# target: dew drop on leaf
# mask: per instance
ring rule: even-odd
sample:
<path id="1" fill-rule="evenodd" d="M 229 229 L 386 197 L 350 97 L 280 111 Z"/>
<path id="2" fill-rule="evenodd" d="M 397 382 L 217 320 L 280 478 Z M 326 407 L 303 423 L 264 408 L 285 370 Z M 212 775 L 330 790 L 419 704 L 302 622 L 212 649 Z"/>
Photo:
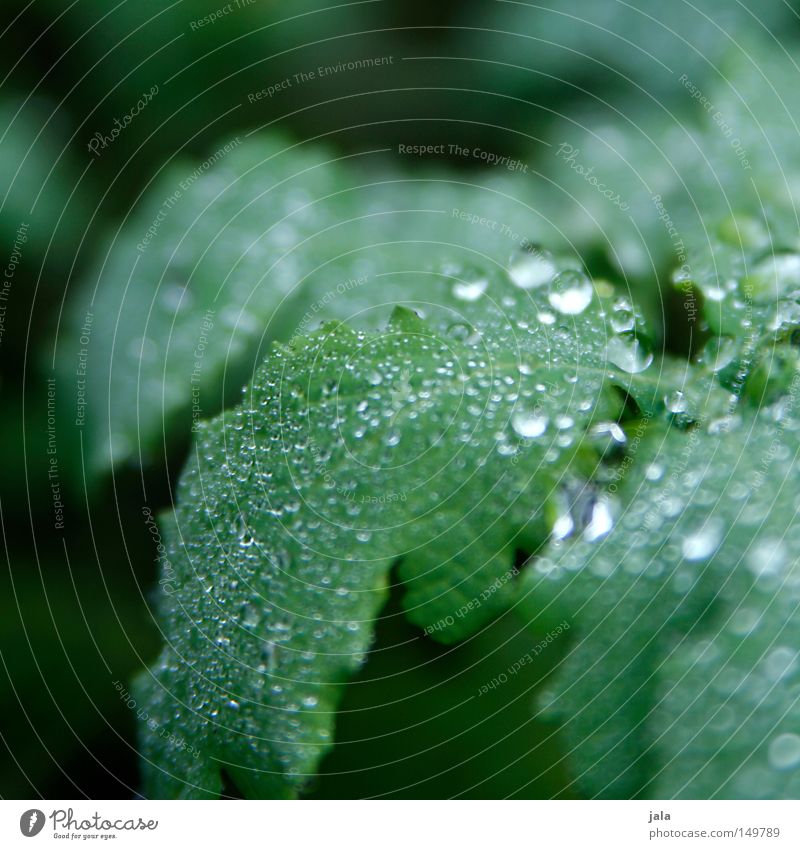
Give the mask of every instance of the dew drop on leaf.
<path id="1" fill-rule="evenodd" d="M 629 304 L 623 301 L 618 301 L 614 307 L 610 321 L 612 329 L 618 333 L 622 333 L 634 330 L 635 326 L 635 316 Z"/>
<path id="2" fill-rule="evenodd" d="M 757 541 L 747 555 L 746 560 L 747 565 L 751 572 L 758 577 L 779 575 L 784 569 L 788 560 L 788 554 L 785 543 L 780 539 L 769 538 Z"/>
<path id="3" fill-rule="evenodd" d="M 769 653 L 764 662 L 765 670 L 770 680 L 775 681 L 788 677 L 793 674 L 797 666 L 798 656 L 798 651 L 788 646 L 778 646 Z"/>
<path id="4" fill-rule="evenodd" d="M 539 437 L 544 433 L 547 427 L 548 421 L 547 417 L 533 412 L 519 411 L 514 413 L 512 420 L 512 426 L 515 432 L 521 437 L 528 439 Z"/>
<path id="5" fill-rule="evenodd" d="M 643 372 L 653 361 L 653 355 L 636 336 L 630 334 L 611 337 L 607 346 L 607 353 L 608 359 L 611 363 L 627 373 L 636 374 Z"/>
<path id="6" fill-rule="evenodd" d="M 593 285 L 582 273 L 573 271 L 565 271 L 558 275 L 554 283 L 555 289 L 549 293 L 548 299 L 552 307 L 564 315 L 577 315 L 583 312 L 591 303 L 594 293 Z"/>
<path id="7" fill-rule="evenodd" d="M 598 437 L 609 436 L 615 442 L 621 445 L 626 442 L 626 434 L 617 422 L 610 421 L 608 422 L 600 422 L 593 426 L 591 430 L 591 434 Z"/>
<path id="8" fill-rule="evenodd" d="M 589 542 L 593 542 L 605 536 L 612 530 L 614 522 L 610 506 L 607 500 L 601 498 L 596 501 L 592 507 L 591 518 L 584 531 L 584 538 Z"/>
<path id="9" fill-rule="evenodd" d="M 774 738 L 770 744 L 768 752 L 768 757 L 770 765 L 774 768 L 780 770 L 784 770 L 793 769 L 800 765 L 800 736 L 793 733 L 783 733 Z"/>
<path id="10" fill-rule="evenodd" d="M 675 414 L 685 413 L 688 409 L 688 402 L 684 392 L 680 390 L 675 390 L 665 395 L 664 400 L 665 406 L 668 412 Z"/>
<path id="11" fill-rule="evenodd" d="M 700 530 L 685 537 L 681 546 L 683 557 L 690 561 L 699 561 L 708 559 L 718 548 L 722 534 L 722 529 L 718 523 L 709 520 Z"/>
<path id="12" fill-rule="evenodd" d="M 550 254 L 534 244 L 527 243 L 512 255 L 509 261 L 509 275 L 515 286 L 525 290 L 538 288 L 551 282 L 556 274 L 556 265 Z"/>
<path id="13" fill-rule="evenodd" d="M 733 361 L 736 351 L 736 345 L 735 340 L 729 337 L 722 336 L 712 338 L 708 341 L 703 350 L 702 361 L 707 364 L 710 369 L 715 372 L 721 371 Z"/>
<path id="14" fill-rule="evenodd" d="M 780 299 L 776 305 L 774 314 L 771 322 L 769 326 L 771 330 L 778 331 L 784 328 L 800 327 L 800 304 L 796 301 L 792 299 Z"/>
<path id="15" fill-rule="evenodd" d="M 484 277 L 479 277 L 475 279 L 465 280 L 458 280 L 453 286 L 453 294 L 457 299 L 469 302 L 478 300 L 486 291 L 488 287 L 488 280 Z"/>
<path id="16" fill-rule="evenodd" d="M 800 287 L 800 255 L 793 253 L 779 253 L 763 260 L 754 269 L 749 280 L 755 291 L 757 297 L 761 297 L 769 301 L 779 298 Z"/>

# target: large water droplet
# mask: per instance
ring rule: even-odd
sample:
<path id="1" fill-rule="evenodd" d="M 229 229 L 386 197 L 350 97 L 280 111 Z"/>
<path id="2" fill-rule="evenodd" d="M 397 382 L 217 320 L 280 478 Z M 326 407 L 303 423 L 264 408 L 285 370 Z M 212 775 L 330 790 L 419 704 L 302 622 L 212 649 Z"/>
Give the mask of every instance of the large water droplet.
<path id="1" fill-rule="evenodd" d="M 554 540 L 562 540 L 568 537 L 573 531 L 575 527 L 574 519 L 568 510 L 565 510 L 558 515 L 553 524 L 551 533 Z"/>
<path id="2" fill-rule="evenodd" d="M 653 355 L 638 338 L 631 334 L 613 336 L 608 343 L 606 352 L 608 359 L 611 363 L 627 373 L 636 374 L 645 370 L 653 361 Z"/>
<path id="3" fill-rule="evenodd" d="M 484 277 L 476 277 L 473 279 L 468 279 L 458 280 L 453 287 L 453 294 L 457 299 L 469 302 L 477 300 L 485 293 L 488 287 L 488 279 Z"/>
<path id="4" fill-rule="evenodd" d="M 682 544 L 682 554 L 685 559 L 691 561 L 699 561 L 708 559 L 715 553 L 720 543 L 722 535 L 722 527 L 720 523 L 710 520 L 700 530 L 685 537 Z"/>
<path id="5" fill-rule="evenodd" d="M 608 534 L 613 529 L 613 516 L 611 510 L 610 505 L 606 499 L 600 498 L 594 503 L 591 514 L 590 520 L 584 531 L 584 536 L 587 541 L 591 542 L 595 541 Z"/>
<path id="6" fill-rule="evenodd" d="M 551 282 L 556 273 L 556 267 L 551 255 L 535 244 L 526 243 L 512 255 L 509 261 L 509 275 L 514 285 L 524 290 L 538 288 Z"/>
<path id="7" fill-rule="evenodd" d="M 519 411 L 512 416 L 512 426 L 515 432 L 521 437 L 529 439 L 541 436 L 547 428 L 548 420 L 546 416 L 539 415 L 533 412 Z"/>
<path id="8" fill-rule="evenodd" d="M 548 296 L 551 305 L 559 312 L 566 315 L 577 315 L 583 312 L 591 302 L 595 291 L 590 281 L 581 272 L 568 271 L 558 275 L 553 284 L 555 288 Z"/>

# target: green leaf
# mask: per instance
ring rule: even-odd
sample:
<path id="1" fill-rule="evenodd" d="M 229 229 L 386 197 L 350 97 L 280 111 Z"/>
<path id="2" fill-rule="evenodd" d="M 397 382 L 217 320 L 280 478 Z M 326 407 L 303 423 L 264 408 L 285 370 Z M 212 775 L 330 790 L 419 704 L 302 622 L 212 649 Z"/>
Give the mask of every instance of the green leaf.
<path id="1" fill-rule="evenodd" d="M 673 270 L 682 294 L 691 296 L 685 322 L 671 321 L 673 335 L 682 322 L 696 339 L 696 319 L 703 316 L 716 334 L 742 335 L 741 322 L 749 318 L 751 327 L 760 326 L 767 307 L 787 309 L 787 287 L 798 288 L 797 187 L 792 175 L 799 170 L 796 117 L 800 104 L 796 83 L 796 57 L 751 34 L 740 46 L 725 49 L 718 76 L 707 78 L 689 69 L 679 77 L 669 74 L 678 87 L 676 108 L 669 110 L 647 103 L 640 109 L 594 108 L 557 122 L 548 135 L 549 146 L 540 159 L 541 208 L 553 220 L 562 221 L 569 215 L 569 236 L 582 255 L 623 275 L 652 324 L 670 309 L 667 283 Z"/>
<path id="2" fill-rule="evenodd" d="M 711 259 L 698 263 L 691 276 L 679 276 L 675 282 L 691 299 L 702 299 L 706 328 L 712 333 L 696 359 L 707 371 L 716 374 L 718 383 L 738 397 L 744 395 L 759 403 L 771 403 L 789 390 L 797 364 L 796 336 L 800 326 L 800 252 L 775 252 L 766 241 L 759 249 L 743 252 L 730 247 L 718 248 Z"/>
<path id="3" fill-rule="evenodd" d="M 194 169 L 176 166 L 164 173 L 130 222 L 84 282 L 83 296 L 74 299 L 72 316 L 59 342 L 70 368 L 69 380 L 75 386 L 72 351 L 85 350 L 85 384 L 83 392 L 89 461 L 95 473 L 121 462 L 148 465 L 164 438 L 186 435 L 199 415 L 217 412 L 227 394 L 238 390 L 253 372 L 252 358 L 272 314 L 309 266 L 299 270 L 290 249 L 308 234 L 308 210 L 314 199 L 335 191 L 338 186 L 323 155 L 299 152 L 286 156 L 278 144 L 258 146 L 259 158 L 235 139 Z M 299 218 L 305 226 L 298 238 L 294 223 Z M 251 173 L 263 160 L 259 181 Z M 90 315 L 91 335 L 82 332 Z M 205 174 L 214 160 L 217 164 L 210 175 Z"/>
<path id="4" fill-rule="evenodd" d="M 507 185 L 495 181 L 478 187 L 460 178 L 424 178 L 373 171 L 375 154 L 336 160 L 323 149 L 282 143 L 280 139 L 263 136 L 244 141 L 235 138 L 197 166 L 176 166 L 163 174 L 86 281 L 59 342 L 70 371 L 62 376 L 73 387 L 73 407 L 84 403 L 90 465 L 99 474 L 118 464 L 150 465 L 171 445 L 186 439 L 194 426 L 236 400 L 242 386 L 249 381 L 272 341 L 305 334 L 327 318 L 347 319 L 353 326 L 380 327 L 396 302 L 431 302 L 430 274 L 440 270 L 444 259 L 465 285 L 461 296 L 446 289 L 443 303 L 456 305 L 469 296 L 470 266 L 491 261 L 505 267 L 519 251 L 539 214 L 506 194 Z M 78 387 L 72 363 L 85 348 L 86 383 Z M 94 318 L 90 344 L 83 342 L 87 312 Z"/>
<path id="5" fill-rule="evenodd" d="M 632 334 L 629 317 L 621 334 L 605 323 L 628 305 L 610 305 L 575 268 L 550 265 L 550 284 L 541 281 L 543 254 L 526 252 L 508 274 L 489 267 L 469 281 L 440 274 L 426 280 L 431 305 L 445 301 L 438 289 L 460 292 L 460 309 L 430 306 L 426 317 L 400 306 L 381 332 L 355 331 L 338 322 L 276 349 L 259 370 L 240 407 L 202 426 L 179 486 L 175 518 L 164 518 L 175 591 L 161 599 L 167 646 L 160 661 L 139 685 L 157 727 L 200 748 L 198 759 L 144 729 L 147 789 L 151 795 L 207 795 L 219 792 L 221 767 L 248 796 L 290 795 L 303 787 L 331 742 L 333 719 L 343 683 L 361 666 L 386 596 L 391 567 L 398 562 L 408 617 L 438 641 L 451 643 L 473 634 L 509 607 L 517 597 L 517 551 L 533 552 L 547 540 L 563 485 L 583 487 L 614 443 L 625 441 L 618 423 L 626 393 L 651 401 L 663 387 L 643 343 Z M 599 535 L 608 516 L 602 498 L 589 517 Z M 519 289 L 536 279 L 540 289 Z"/>
<path id="6" fill-rule="evenodd" d="M 800 627 L 800 578 L 795 555 L 800 538 L 796 517 L 800 479 L 797 463 L 800 423 L 791 409 L 794 395 L 755 414 L 742 410 L 729 417 L 723 430 L 718 422 L 686 432 L 658 428 L 643 441 L 630 473 L 618 484 L 620 518 L 612 534 L 598 543 L 579 539 L 553 547 L 526 579 L 533 609 L 551 606 L 574 622 L 576 643 L 539 706 L 539 715 L 558 720 L 571 756 L 572 781 L 588 796 L 675 798 L 796 798 L 800 792 L 800 729 L 796 716 Z"/>

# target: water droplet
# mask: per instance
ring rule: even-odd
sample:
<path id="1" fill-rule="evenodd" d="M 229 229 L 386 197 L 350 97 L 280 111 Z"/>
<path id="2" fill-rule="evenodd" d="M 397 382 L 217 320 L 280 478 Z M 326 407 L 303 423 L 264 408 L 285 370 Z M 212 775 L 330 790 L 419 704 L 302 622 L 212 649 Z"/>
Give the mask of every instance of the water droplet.
<path id="1" fill-rule="evenodd" d="M 684 392 L 680 390 L 675 390 L 665 395 L 664 400 L 665 406 L 668 412 L 675 414 L 685 413 L 689 407 Z"/>
<path id="2" fill-rule="evenodd" d="M 468 323 L 461 321 L 457 321 L 449 325 L 447 329 L 447 334 L 449 337 L 458 341 L 470 341 L 475 334 L 474 328 Z"/>
<path id="3" fill-rule="evenodd" d="M 710 338 L 703 350 L 702 361 L 707 364 L 712 371 L 717 372 L 723 369 L 733 361 L 736 351 L 736 344 L 733 338 L 723 336 Z"/>
<path id="4" fill-rule="evenodd" d="M 548 422 L 548 417 L 529 412 L 519 411 L 512 416 L 512 426 L 515 432 L 520 436 L 524 438 L 535 438 L 540 436 L 545 432 Z"/>
<path id="5" fill-rule="evenodd" d="M 645 471 L 645 476 L 647 480 L 655 482 L 661 479 L 664 473 L 664 467 L 656 463 L 649 463 Z"/>
<path id="6" fill-rule="evenodd" d="M 772 301 L 800 287 L 800 255 L 793 253 L 778 253 L 762 261 L 756 266 L 748 279 L 758 298 L 763 300 Z"/>
<path id="7" fill-rule="evenodd" d="M 519 250 L 514 252 L 509 261 L 509 275 L 514 285 L 524 290 L 538 288 L 552 281 L 557 269 L 551 255 L 533 243 L 526 243 Z"/>
<path id="8" fill-rule="evenodd" d="M 591 518 L 584 531 L 584 536 L 587 541 L 593 542 L 608 534 L 613 529 L 613 516 L 611 511 L 609 502 L 604 498 L 600 498 L 594 504 L 592 509 Z"/>
<path id="9" fill-rule="evenodd" d="M 771 766 L 776 769 L 783 770 L 792 769 L 800 765 L 800 736 L 793 733 L 783 733 L 774 738 L 770 744 L 768 752 L 768 759 Z"/>
<path id="10" fill-rule="evenodd" d="M 682 543 L 682 554 L 685 559 L 691 561 L 698 561 L 707 559 L 716 552 L 722 537 L 722 524 L 714 520 L 709 520 L 700 530 L 685 537 Z"/>
<path id="11" fill-rule="evenodd" d="M 591 302 L 594 294 L 593 284 L 582 273 L 574 271 L 567 271 L 558 275 L 553 284 L 555 288 L 548 296 L 550 304 L 560 313 L 568 315 L 577 315 L 583 312 Z"/>
<path id="12" fill-rule="evenodd" d="M 708 301 L 719 302 L 723 301 L 726 295 L 726 290 L 718 286 L 709 285 L 705 285 L 702 290 L 704 296 Z"/>
<path id="13" fill-rule="evenodd" d="M 620 301 L 615 304 L 610 321 L 611 326 L 614 331 L 618 333 L 622 333 L 634 330 L 635 326 L 635 316 L 629 304 L 625 302 Z"/>
<path id="14" fill-rule="evenodd" d="M 787 299 L 783 299 L 777 302 L 773 318 L 770 324 L 770 329 L 774 331 L 780 330 L 784 328 L 795 327 L 800 324 L 800 305 L 795 300 Z"/>
<path id="15" fill-rule="evenodd" d="M 566 509 L 559 514 L 553 524 L 551 533 L 554 540 L 562 540 L 566 538 L 574 531 L 575 523 L 573 518 L 568 509 Z"/>
<path id="16" fill-rule="evenodd" d="M 592 435 L 601 437 L 606 436 L 610 436 L 613 441 L 621 445 L 626 442 L 626 434 L 617 422 L 608 421 L 610 422 L 600 422 L 593 426 L 591 430 Z"/>
<path id="17" fill-rule="evenodd" d="M 707 430 L 710 435 L 718 435 L 732 429 L 736 426 L 738 421 L 737 417 L 730 414 L 726 415 L 717 419 L 713 419 L 708 423 Z"/>
<path id="18" fill-rule="evenodd" d="M 608 343 L 606 352 L 608 359 L 611 363 L 627 373 L 636 374 L 644 371 L 653 361 L 653 355 L 638 338 L 631 334 L 615 336 Z"/>
<path id="19" fill-rule="evenodd" d="M 453 287 L 453 295 L 460 300 L 471 302 L 479 299 L 487 290 L 489 281 L 484 277 L 478 277 L 474 279 L 458 280 Z"/>
<path id="20" fill-rule="evenodd" d="M 780 574 L 784 569 L 789 559 L 789 555 L 785 544 L 781 539 L 773 538 L 767 538 L 756 542 L 747 555 L 746 562 L 747 566 L 752 573 L 758 577 L 774 576 Z"/>
<path id="21" fill-rule="evenodd" d="M 402 432 L 397 429 L 393 429 L 386 434 L 383 441 L 386 446 L 391 448 L 396 446 L 400 443 L 402 436 Z"/>
<path id="22" fill-rule="evenodd" d="M 770 680 L 774 681 L 789 677 L 795 672 L 798 664 L 798 654 L 797 650 L 786 646 L 777 646 L 765 659 L 764 664 L 766 673 Z"/>

